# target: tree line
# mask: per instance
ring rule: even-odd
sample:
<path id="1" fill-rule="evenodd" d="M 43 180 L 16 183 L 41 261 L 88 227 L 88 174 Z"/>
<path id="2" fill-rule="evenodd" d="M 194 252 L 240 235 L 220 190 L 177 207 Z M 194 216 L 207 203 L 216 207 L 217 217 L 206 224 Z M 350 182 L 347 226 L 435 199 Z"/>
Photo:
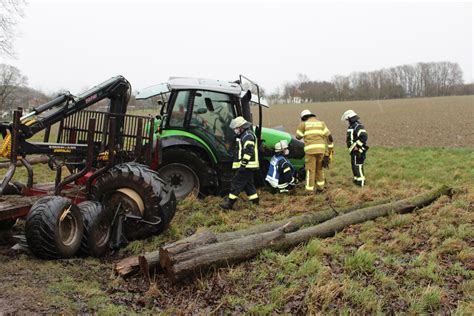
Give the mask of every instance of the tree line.
<path id="1" fill-rule="evenodd" d="M 268 96 L 269 101 L 273 103 L 296 103 L 330 101 L 364 100 L 387 99 L 417 97 L 427 97 L 474 94 L 474 84 L 464 84 L 462 70 L 458 63 L 444 61 L 426 63 L 420 62 L 413 65 L 404 65 L 368 72 L 354 72 L 347 76 L 336 75 L 329 81 L 311 81 L 305 74 L 298 74 L 296 81 L 285 83 L 282 89 Z"/>

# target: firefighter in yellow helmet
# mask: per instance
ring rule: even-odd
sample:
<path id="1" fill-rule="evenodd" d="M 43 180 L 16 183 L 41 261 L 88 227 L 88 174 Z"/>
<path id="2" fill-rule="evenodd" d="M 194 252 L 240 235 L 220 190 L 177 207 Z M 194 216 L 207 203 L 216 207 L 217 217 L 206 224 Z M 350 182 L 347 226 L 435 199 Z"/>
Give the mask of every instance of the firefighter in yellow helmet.
<path id="1" fill-rule="evenodd" d="M 236 201 L 240 192 L 244 190 L 248 197 L 249 201 L 253 204 L 259 204 L 259 198 L 254 183 L 254 174 L 259 169 L 259 165 L 257 139 L 252 129 L 252 124 L 244 119 L 243 117 L 239 116 L 231 121 L 230 126 L 234 131 L 237 136 L 238 151 L 234 155 L 234 159 L 232 167 L 235 171 L 235 173 L 231 181 L 231 187 L 229 195 L 224 202 L 220 204 L 220 207 L 224 209 L 232 209 L 234 204 Z"/>
<path id="2" fill-rule="evenodd" d="M 301 121 L 297 129 L 296 134 L 296 139 L 304 139 L 305 147 L 304 146 L 305 156 L 306 179 L 305 186 L 306 190 L 312 192 L 315 188 L 316 183 L 316 189 L 319 193 L 324 189 L 325 183 L 325 179 L 323 167 L 328 167 L 333 153 L 333 147 L 334 147 L 332 135 L 324 122 L 317 119 L 315 115 L 308 110 L 303 110 L 300 115 Z"/>

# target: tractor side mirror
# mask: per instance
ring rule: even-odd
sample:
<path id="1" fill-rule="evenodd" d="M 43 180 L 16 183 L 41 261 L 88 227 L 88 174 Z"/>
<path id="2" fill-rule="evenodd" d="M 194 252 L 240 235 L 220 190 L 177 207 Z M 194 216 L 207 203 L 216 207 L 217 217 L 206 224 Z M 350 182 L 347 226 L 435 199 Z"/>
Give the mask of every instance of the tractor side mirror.
<path id="1" fill-rule="evenodd" d="M 205 98 L 205 103 L 208 110 L 212 112 L 214 111 L 214 107 L 211 99 L 209 98 Z"/>

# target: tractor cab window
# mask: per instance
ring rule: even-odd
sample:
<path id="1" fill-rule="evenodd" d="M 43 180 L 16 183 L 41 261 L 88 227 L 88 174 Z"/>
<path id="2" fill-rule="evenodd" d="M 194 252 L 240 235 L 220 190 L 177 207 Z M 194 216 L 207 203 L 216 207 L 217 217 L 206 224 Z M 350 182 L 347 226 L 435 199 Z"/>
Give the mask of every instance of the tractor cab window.
<path id="1" fill-rule="evenodd" d="M 176 96 L 172 110 L 170 114 L 169 121 L 169 126 L 172 127 L 182 127 L 184 126 L 187 109 L 188 102 L 190 93 L 190 91 L 178 91 Z"/>
<path id="2" fill-rule="evenodd" d="M 234 135 L 232 130 L 229 126 L 230 122 L 234 117 L 233 105 L 229 95 L 221 93 L 206 91 L 196 91 L 194 96 L 193 109 L 189 125 L 211 142 L 217 150 L 227 155 L 231 147 L 234 140 Z"/>

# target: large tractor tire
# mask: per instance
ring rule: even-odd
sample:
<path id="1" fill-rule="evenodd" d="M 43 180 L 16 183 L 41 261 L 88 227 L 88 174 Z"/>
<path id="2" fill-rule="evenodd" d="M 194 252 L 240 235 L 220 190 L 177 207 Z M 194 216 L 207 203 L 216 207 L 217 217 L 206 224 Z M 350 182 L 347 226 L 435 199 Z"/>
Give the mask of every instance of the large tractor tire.
<path id="1" fill-rule="evenodd" d="M 8 183 L 3 192 L 3 195 L 21 195 L 22 190 L 25 186 L 22 184 L 18 182 L 13 182 L 15 183 Z M 15 225 L 17 220 L 15 219 L 8 219 L 10 220 L 6 220 L 0 221 L 0 231 L 4 231 L 9 230 Z"/>
<path id="2" fill-rule="evenodd" d="M 115 166 L 108 170 L 105 174 L 98 178 L 92 189 L 91 195 L 93 199 L 102 203 L 115 219 L 121 211 L 124 215 L 129 215 L 123 223 L 123 232 L 127 240 L 143 238 L 160 233 L 168 226 L 176 211 L 176 199 L 173 192 L 169 186 L 159 177 L 157 172 L 152 170 L 147 166 L 134 163 L 126 163 Z"/>
<path id="3" fill-rule="evenodd" d="M 26 218 L 25 231 L 26 239 L 30 250 L 39 258 L 48 259 L 69 258 L 75 255 L 80 246 L 84 228 L 81 212 L 78 207 L 67 198 L 59 196 L 48 196 L 40 199 L 35 202 Z"/>
<path id="4" fill-rule="evenodd" d="M 196 195 L 201 194 L 206 195 L 210 185 L 217 185 L 217 183 L 212 183 L 211 179 L 215 178 L 215 173 L 206 160 L 202 158 L 199 154 L 191 150 L 182 148 L 174 148 L 170 149 L 165 149 L 163 152 L 162 162 L 158 168 L 158 173 L 171 187 L 174 190 L 177 200 L 181 200 L 190 195 Z"/>
<path id="5" fill-rule="evenodd" d="M 112 223 L 112 215 L 100 202 L 94 201 L 86 201 L 78 204 L 78 207 L 81 211 L 83 217 L 84 227 L 84 233 L 79 250 L 79 254 L 85 256 L 101 257 L 101 256 L 105 255 L 109 248 L 109 243 L 111 239 L 112 231 L 111 225 Z"/>

